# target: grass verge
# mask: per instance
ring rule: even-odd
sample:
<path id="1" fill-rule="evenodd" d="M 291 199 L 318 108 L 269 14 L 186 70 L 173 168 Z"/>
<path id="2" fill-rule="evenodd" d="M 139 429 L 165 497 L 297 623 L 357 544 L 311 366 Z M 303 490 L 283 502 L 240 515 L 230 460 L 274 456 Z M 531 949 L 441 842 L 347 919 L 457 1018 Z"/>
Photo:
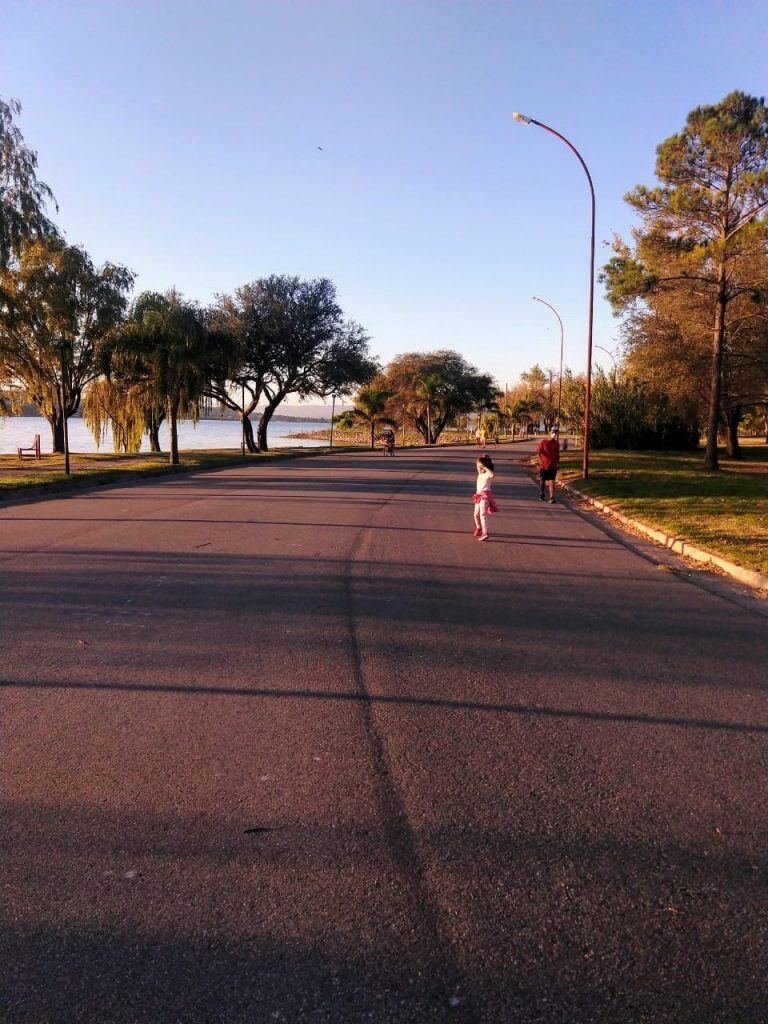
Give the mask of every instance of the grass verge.
<path id="1" fill-rule="evenodd" d="M 0 455 L 0 497 L 9 498 L 37 494 L 66 492 L 92 486 L 127 481 L 144 477 L 164 476 L 236 465 L 327 453 L 325 448 L 276 449 L 243 457 L 240 450 L 206 450 L 184 451 L 180 453 L 180 466 L 170 466 L 167 454 L 142 453 L 135 455 L 105 453 L 83 454 L 71 454 L 71 476 L 64 473 L 64 459 L 62 455 L 46 455 L 39 461 L 21 462 L 13 455 Z M 349 448 L 334 447 L 334 451 L 349 451 Z"/>
<path id="2" fill-rule="evenodd" d="M 640 521 L 753 570 L 768 572 L 768 447 L 764 444 L 745 444 L 743 460 L 729 460 L 723 451 L 720 473 L 707 473 L 703 468 L 703 452 L 642 452 L 597 451 L 590 454 L 590 476 L 587 482 L 581 476 L 581 452 L 569 452 L 562 457 L 560 478 L 593 497 Z"/>

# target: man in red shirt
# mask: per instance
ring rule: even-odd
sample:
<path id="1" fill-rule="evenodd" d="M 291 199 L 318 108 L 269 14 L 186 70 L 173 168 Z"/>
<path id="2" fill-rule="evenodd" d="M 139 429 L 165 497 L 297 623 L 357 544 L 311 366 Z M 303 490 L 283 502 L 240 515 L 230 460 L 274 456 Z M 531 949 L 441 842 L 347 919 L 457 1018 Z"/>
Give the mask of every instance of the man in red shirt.
<path id="1" fill-rule="evenodd" d="M 548 488 L 549 494 L 549 502 L 554 504 L 555 480 L 559 464 L 560 447 L 558 438 L 560 429 L 554 425 L 551 429 L 549 438 L 542 439 L 537 446 L 537 454 L 539 461 L 540 491 L 539 500 L 545 501 L 545 483 Z"/>

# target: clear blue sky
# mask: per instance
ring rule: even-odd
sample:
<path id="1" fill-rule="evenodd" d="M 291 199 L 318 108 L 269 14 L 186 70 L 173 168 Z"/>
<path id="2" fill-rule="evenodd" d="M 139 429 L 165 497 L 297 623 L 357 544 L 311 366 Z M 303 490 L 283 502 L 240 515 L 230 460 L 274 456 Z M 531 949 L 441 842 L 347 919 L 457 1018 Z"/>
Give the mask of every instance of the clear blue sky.
<path id="1" fill-rule="evenodd" d="M 346 312 L 369 328 L 374 351 L 384 359 L 407 349 L 455 347 L 503 383 L 534 362 L 556 365 L 558 333 L 552 313 L 529 298 L 537 293 L 560 308 L 566 328 L 566 362 L 582 370 L 586 322 L 588 195 L 580 166 L 564 146 L 540 130 L 512 123 L 513 109 L 538 117 L 572 138 L 591 167 L 598 195 L 598 263 L 608 256 L 600 241 L 632 227 L 622 195 L 637 182 L 651 180 L 656 144 L 681 127 L 689 109 L 738 88 L 758 95 L 765 91 L 768 15 L 764 0 L 601 2 L 339 0 L 240 2 L 2 0 L 0 19 L 0 95 L 22 100 L 21 130 L 39 153 L 41 176 L 54 188 L 67 238 L 85 245 L 95 259 L 125 263 L 138 273 L 137 288 L 166 289 L 173 284 L 200 301 L 272 271 L 333 278 Z M 617 325 L 600 294 L 596 319 L 598 345 L 615 346 Z"/>

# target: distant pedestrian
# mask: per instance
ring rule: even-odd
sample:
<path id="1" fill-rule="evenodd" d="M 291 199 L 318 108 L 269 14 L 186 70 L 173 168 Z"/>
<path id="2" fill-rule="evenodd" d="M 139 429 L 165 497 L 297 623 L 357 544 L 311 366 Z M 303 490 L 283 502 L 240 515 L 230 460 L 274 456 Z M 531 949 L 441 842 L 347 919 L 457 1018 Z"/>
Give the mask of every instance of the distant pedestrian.
<path id="1" fill-rule="evenodd" d="M 484 449 L 486 446 L 486 436 L 485 429 L 479 426 L 476 431 L 476 440 L 479 447 Z"/>
<path id="2" fill-rule="evenodd" d="M 475 525 L 474 536 L 482 542 L 489 538 L 487 523 L 488 516 L 499 511 L 492 495 L 491 482 L 495 475 L 493 463 L 489 455 L 480 455 L 476 461 L 477 476 L 476 489 L 474 496 L 474 519 Z"/>
<path id="3" fill-rule="evenodd" d="M 540 490 L 539 500 L 545 501 L 545 486 L 548 490 L 550 503 L 555 503 L 555 482 L 559 464 L 560 447 L 559 442 L 559 430 L 557 426 L 552 426 L 549 437 L 541 440 L 537 447 L 537 453 L 539 464 Z"/>

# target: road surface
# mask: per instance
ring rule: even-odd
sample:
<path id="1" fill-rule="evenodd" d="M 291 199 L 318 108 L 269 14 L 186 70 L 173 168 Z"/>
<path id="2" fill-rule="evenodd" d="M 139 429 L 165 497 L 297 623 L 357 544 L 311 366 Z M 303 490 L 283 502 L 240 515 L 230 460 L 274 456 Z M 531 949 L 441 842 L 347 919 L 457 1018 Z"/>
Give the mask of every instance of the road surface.
<path id="1" fill-rule="evenodd" d="M 241 1024 L 325 1022 L 524 1024 L 752 1024 L 765 1018 L 765 880 L 768 621 L 647 561 L 562 505 L 542 505 L 513 448 L 499 449 L 492 542 L 472 538 L 473 450 L 341 455 L 235 468 L 6 508 L 0 514 L 3 706 L 3 1020 L 17 1024 Z"/>

